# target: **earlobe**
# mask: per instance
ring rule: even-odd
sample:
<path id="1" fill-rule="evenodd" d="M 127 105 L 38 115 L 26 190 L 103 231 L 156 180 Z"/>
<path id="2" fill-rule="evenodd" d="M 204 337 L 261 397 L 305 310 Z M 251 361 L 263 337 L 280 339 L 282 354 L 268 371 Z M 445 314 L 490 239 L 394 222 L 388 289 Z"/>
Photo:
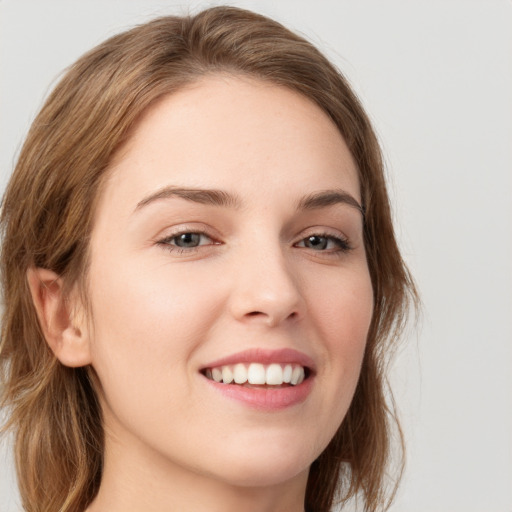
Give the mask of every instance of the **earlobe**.
<path id="1" fill-rule="evenodd" d="M 50 270 L 39 268 L 30 268 L 27 272 L 27 278 L 32 298 L 43 334 L 50 348 L 62 364 L 72 367 L 80 367 L 91 363 L 90 348 L 87 325 L 81 304 L 73 304 L 77 299 L 68 300 L 64 295 L 62 278 Z"/>

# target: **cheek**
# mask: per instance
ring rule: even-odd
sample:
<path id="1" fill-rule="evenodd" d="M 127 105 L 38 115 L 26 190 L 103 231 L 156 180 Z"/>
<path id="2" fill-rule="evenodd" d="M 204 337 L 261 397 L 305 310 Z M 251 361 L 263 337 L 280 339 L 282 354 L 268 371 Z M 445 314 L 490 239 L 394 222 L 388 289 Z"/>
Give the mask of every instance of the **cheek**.
<path id="1" fill-rule="evenodd" d="M 93 364 L 101 378 L 102 373 L 109 382 L 137 379 L 140 386 L 145 380 L 157 382 L 161 378 L 169 378 L 169 373 L 178 378 L 185 379 L 183 361 L 187 360 L 196 347 L 207 335 L 213 320 L 218 314 L 217 307 L 219 303 L 215 286 L 198 287 L 197 269 L 192 277 L 183 267 L 178 273 L 172 265 L 151 266 L 146 264 L 131 272 L 127 266 L 112 267 L 110 272 L 96 273 L 91 284 L 93 328 Z"/>
<path id="2" fill-rule="evenodd" d="M 334 379 L 340 380 L 345 389 L 351 386 L 355 387 L 359 374 L 373 312 L 373 292 L 370 278 L 366 265 L 362 266 L 357 271 L 336 273 L 323 279 L 318 279 L 311 283 L 311 296 L 316 298 L 310 302 L 310 310 L 324 343 L 325 356 L 327 360 L 327 366 Z"/>
<path id="3" fill-rule="evenodd" d="M 121 269 L 112 267 L 108 275 L 96 273 L 92 297 L 94 331 L 92 364 L 98 375 L 102 390 L 101 397 L 105 423 L 114 431 L 136 433 L 158 448 L 158 443 L 169 438 L 169 429 L 178 429 L 183 425 L 194 425 L 198 423 L 200 405 L 197 399 L 195 366 L 191 363 L 198 348 L 208 337 L 212 324 L 219 315 L 217 291 L 214 286 L 200 288 L 182 265 L 178 273 L 175 265 L 149 265 L 139 266 L 138 271 L 130 272 L 126 265 Z M 142 422 L 141 418 L 153 418 L 150 428 Z M 132 274 L 128 280 L 126 272 Z"/>

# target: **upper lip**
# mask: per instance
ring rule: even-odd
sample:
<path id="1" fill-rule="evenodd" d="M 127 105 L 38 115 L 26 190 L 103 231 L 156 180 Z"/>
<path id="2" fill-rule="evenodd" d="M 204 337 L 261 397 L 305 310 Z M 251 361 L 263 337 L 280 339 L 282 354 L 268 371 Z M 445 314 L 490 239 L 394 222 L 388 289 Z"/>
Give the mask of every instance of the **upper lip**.
<path id="1" fill-rule="evenodd" d="M 268 349 L 256 348 L 239 352 L 213 361 L 203 366 L 201 370 L 240 363 L 259 363 L 267 365 L 272 363 L 285 364 L 287 363 L 300 365 L 312 371 L 315 369 L 315 364 L 311 357 L 302 352 L 290 348 L 276 349 Z"/>

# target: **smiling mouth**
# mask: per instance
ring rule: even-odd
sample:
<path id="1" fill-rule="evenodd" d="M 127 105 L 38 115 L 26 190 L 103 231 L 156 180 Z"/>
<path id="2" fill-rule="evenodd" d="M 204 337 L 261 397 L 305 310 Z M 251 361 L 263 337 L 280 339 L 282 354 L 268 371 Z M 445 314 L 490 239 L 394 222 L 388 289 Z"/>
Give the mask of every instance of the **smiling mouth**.
<path id="1" fill-rule="evenodd" d="M 279 388 L 291 386 L 297 386 L 310 376 L 311 372 L 308 368 L 297 364 L 282 364 L 274 363 L 266 365 L 259 363 L 239 363 L 232 365 L 225 365 L 204 369 L 201 373 L 208 379 L 220 383 L 228 385 L 238 385 L 246 387 L 262 387 L 279 389 Z"/>

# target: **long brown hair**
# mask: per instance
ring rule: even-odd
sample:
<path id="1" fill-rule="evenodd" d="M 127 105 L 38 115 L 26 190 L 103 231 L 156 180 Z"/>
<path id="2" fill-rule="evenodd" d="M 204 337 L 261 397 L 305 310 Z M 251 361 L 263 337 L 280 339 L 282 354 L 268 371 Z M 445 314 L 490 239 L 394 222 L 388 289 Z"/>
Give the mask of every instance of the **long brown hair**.
<path id="1" fill-rule="evenodd" d="M 68 368 L 59 363 L 44 340 L 27 284 L 27 269 L 39 266 L 59 273 L 69 290 L 76 282 L 84 288 L 87 273 L 88 245 L 96 202 L 104 175 L 116 150 L 126 140 L 138 118 L 156 100 L 212 72 L 248 75 L 293 89 L 315 102 L 336 124 L 357 163 L 365 212 L 364 235 L 374 295 L 374 310 L 361 375 L 350 410 L 332 441 L 311 467 L 306 496 L 306 507 L 312 511 L 328 511 L 335 499 L 343 501 L 358 495 L 368 512 L 387 508 L 390 494 L 386 494 L 385 476 L 390 458 L 391 426 L 395 419 L 386 394 L 385 369 L 391 349 L 405 323 L 409 303 L 417 301 L 414 286 L 400 254 L 394 234 L 379 145 L 364 110 L 341 73 L 312 44 L 262 15 L 230 7 L 216 7 L 188 17 L 162 17 L 113 37 L 80 58 L 64 75 L 32 125 L 4 197 L 0 222 L 3 236 L 1 267 L 4 307 L 0 347 L 1 405 L 8 407 L 9 418 L 5 427 L 14 429 L 16 465 L 23 506 L 28 512 L 83 512 L 97 493 L 101 478 L 103 454 L 102 418 L 89 368 Z"/>

